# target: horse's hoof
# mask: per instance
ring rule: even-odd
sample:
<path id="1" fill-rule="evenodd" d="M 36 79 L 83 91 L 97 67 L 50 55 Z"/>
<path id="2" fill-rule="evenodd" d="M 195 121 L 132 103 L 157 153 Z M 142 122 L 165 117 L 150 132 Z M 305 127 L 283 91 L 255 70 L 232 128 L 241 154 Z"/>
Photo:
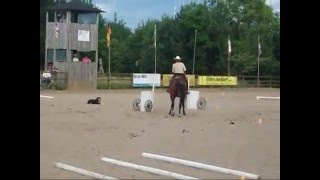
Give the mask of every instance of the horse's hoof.
<path id="1" fill-rule="evenodd" d="M 183 115 L 186 115 L 186 113 L 183 113 Z"/>

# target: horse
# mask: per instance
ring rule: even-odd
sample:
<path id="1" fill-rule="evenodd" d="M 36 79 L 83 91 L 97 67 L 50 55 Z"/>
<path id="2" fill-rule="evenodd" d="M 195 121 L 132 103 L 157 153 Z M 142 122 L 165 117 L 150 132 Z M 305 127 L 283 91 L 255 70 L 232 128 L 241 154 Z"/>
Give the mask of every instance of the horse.
<path id="1" fill-rule="evenodd" d="M 170 82 L 169 91 L 171 102 L 171 107 L 169 113 L 172 116 L 174 116 L 174 102 L 176 97 L 180 97 L 179 108 L 179 114 L 181 114 L 181 107 L 183 111 L 183 115 L 186 115 L 185 110 L 185 103 L 186 93 L 185 88 L 186 90 L 186 84 L 184 78 L 180 76 L 175 76 Z"/>

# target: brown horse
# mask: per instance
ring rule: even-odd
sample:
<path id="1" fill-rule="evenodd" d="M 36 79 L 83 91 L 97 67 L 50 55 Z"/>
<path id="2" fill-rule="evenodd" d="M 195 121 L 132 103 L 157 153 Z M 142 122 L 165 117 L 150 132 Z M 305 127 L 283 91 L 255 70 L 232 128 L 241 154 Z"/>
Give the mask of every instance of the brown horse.
<path id="1" fill-rule="evenodd" d="M 173 113 L 174 107 L 174 102 L 176 97 L 180 97 L 179 108 L 179 113 L 180 115 L 181 109 L 181 107 L 183 111 L 183 115 L 186 115 L 185 110 L 185 106 L 184 108 L 185 103 L 186 91 L 185 92 L 186 87 L 186 83 L 183 77 L 179 76 L 175 76 L 170 82 L 169 90 L 171 102 L 171 107 L 169 113 L 170 115 L 174 116 L 174 111 Z"/>

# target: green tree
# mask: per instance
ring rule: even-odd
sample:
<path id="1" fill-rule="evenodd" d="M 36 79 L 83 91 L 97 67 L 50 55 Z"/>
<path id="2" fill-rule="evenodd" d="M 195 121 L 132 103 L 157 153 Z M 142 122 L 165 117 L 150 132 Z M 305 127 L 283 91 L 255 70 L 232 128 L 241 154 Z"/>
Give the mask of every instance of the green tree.
<path id="1" fill-rule="evenodd" d="M 132 31 L 127 27 L 125 20 L 119 20 L 116 13 L 112 20 L 105 19 L 100 14 L 99 28 L 98 55 L 103 59 L 105 72 L 107 72 L 108 64 L 108 48 L 106 44 L 106 29 L 107 23 L 110 23 L 112 29 L 110 50 L 111 60 L 111 72 L 130 73 L 135 72 L 150 73 L 154 73 L 154 26 L 157 25 L 157 73 L 171 73 L 171 68 L 173 57 L 177 55 L 181 56 L 188 69 L 187 73 L 192 73 L 193 56 L 194 54 L 195 30 L 197 30 L 197 38 L 195 58 L 195 74 L 227 75 L 227 42 L 229 34 L 232 46 L 231 69 L 231 75 L 257 75 L 258 36 L 260 36 L 260 42 L 262 49 L 262 53 L 260 57 L 260 75 L 280 75 L 280 15 L 273 12 L 271 8 L 265 4 L 265 0 L 205 0 L 199 4 L 193 2 L 183 6 L 175 17 L 164 14 L 160 20 L 149 19 L 145 21 L 141 21 L 136 29 Z M 44 58 L 45 13 L 45 9 L 50 0 L 43 0 L 41 5 L 40 20 L 40 56 Z M 91 0 L 90 5 L 95 6 Z"/>
<path id="2" fill-rule="evenodd" d="M 114 20 L 109 22 L 105 19 L 101 17 L 99 23 L 99 36 L 98 51 L 99 57 L 103 59 L 103 65 L 106 72 L 108 68 L 109 50 L 106 41 L 106 28 L 108 23 L 110 24 L 111 30 L 110 56 L 110 60 L 111 72 L 131 72 L 133 64 L 134 64 L 133 60 L 129 58 L 128 53 L 127 42 L 132 33 L 130 29 L 125 26 L 125 22 L 123 20 L 117 21 L 117 14 L 114 15 Z"/>

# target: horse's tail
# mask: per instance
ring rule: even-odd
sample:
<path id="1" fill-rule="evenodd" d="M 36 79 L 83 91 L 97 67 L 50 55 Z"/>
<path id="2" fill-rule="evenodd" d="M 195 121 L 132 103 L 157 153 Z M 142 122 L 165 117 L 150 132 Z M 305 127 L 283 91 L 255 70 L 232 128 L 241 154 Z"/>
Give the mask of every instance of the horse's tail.
<path id="1" fill-rule="evenodd" d="M 177 93 L 179 97 L 184 99 L 186 94 L 185 93 L 185 86 L 186 86 L 184 82 L 178 81 L 177 84 Z"/>
<path id="2" fill-rule="evenodd" d="M 182 95 L 184 98 L 186 94 L 185 93 L 185 89 L 186 85 L 184 80 L 183 77 L 179 76 L 176 77 L 171 80 L 170 79 L 170 84 L 169 89 L 171 101 L 173 101 L 175 97 L 180 97 L 180 99 Z"/>

